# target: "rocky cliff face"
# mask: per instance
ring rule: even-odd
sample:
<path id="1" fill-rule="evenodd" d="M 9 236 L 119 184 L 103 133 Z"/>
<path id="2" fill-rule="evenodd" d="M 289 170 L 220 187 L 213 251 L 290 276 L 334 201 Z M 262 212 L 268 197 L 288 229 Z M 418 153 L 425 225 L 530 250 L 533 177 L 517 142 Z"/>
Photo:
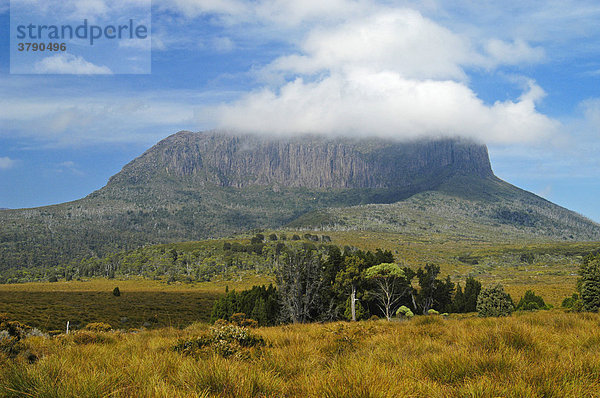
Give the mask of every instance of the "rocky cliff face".
<path id="1" fill-rule="evenodd" d="M 122 172 L 113 177 L 109 183 L 146 183 L 159 176 L 190 179 L 202 185 L 208 183 L 226 187 L 242 188 L 252 186 L 267 186 L 300 187 L 316 189 L 337 188 L 393 188 L 411 186 L 419 181 L 438 180 L 440 176 L 459 173 L 484 177 L 493 175 L 486 146 L 462 140 L 450 140 L 420 141 L 404 143 L 379 139 L 331 139 L 320 137 L 275 138 L 212 132 L 204 133 L 180 132 L 162 141 L 125 167 Z"/>

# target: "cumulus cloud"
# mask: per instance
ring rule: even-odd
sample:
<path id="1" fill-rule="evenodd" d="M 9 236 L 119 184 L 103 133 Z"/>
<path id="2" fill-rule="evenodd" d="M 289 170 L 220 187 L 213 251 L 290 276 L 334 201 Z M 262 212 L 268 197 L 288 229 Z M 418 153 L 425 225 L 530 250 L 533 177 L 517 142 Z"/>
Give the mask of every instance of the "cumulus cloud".
<path id="1" fill-rule="evenodd" d="M 35 73 L 44 74 L 67 74 L 90 75 L 98 75 L 113 74 L 109 67 L 96 65 L 90 62 L 86 61 L 83 57 L 65 53 L 44 58 L 36 63 L 34 67 Z"/>
<path id="2" fill-rule="evenodd" d="M 14 167 L 16 163 L 16 161 L 8 157 L 0 157 L 0 170 L 6 170 L 10 169 Z"/>
<path id="3" fill-rule="evenodd" d="M 491 39 L 483 53 L 466 37 L 455 33 L 413 10 L 395 9 L 344 22 L 332 27 L 313 27 L 299 45 L 297 52 L 277 58 L 262 71 L 267 76 L 280 76 L 270 82 L 284 81 L 249 93 L 233 103 L 207 108 L 206 114 L 213 115 L 219 128 L 250 132 L 265 132 L 275 134 L 313 133 L 371 135 L 409 139 L 421 137 L 462 136 L 488 143 L 529 142 L 551 139 L 559 130 L 560 124 L 537 111 L 536 106 L 545 95 L 544 90 L 532 81 L 528 81 L 521 97 L 486 105 L 468 85 L 468 68 L 490 69 L 502 64 L 517 64 L 534 62 L 543 58 L 543 52 L 521 41 L 509 42 Z"/>
<path id="4" fill-rule="evenodd" d="M 531 142 L 552 136 L 558 128 L 558 123 L 536 111 L 535 104 L 541 97 L 542 90 L 534 84 L 516 101 L 497 102 L 491 106 L 485 105 L 471 90 L 461 83 L 448 80 L 444 81 L 407 79 L 394 72 L 372 72 L 363 70 L 351 72 L 345 75 L 336 74 L 315 82 L 307 82 L 300 78 L 283 86 L 276 92 L 269 89 L 263 89 L 245 96 L 237 102 L 210 109 L 216 116 L 220 127 L 239 131 L 262 132 L 274 134 L 319 133 L 351 135 L 375 135 L 405 139 L 427 136 L 463 136 L 485 142 L 501 143 L 512 142 Z"/>

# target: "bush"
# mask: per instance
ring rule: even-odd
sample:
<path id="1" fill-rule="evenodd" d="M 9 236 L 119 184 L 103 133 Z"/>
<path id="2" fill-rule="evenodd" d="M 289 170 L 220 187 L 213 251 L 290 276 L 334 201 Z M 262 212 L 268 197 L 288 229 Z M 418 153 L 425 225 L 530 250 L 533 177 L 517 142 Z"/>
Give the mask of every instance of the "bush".
<path id="1" fill-rule="evenodd" d="M 577 293 L 572 293 L 574 294 L 570 297 L 566 297 L 562 302 L 561 306 L 568 309 L 573 312 L 579 312 L 583 309 L 583 305 L 582 301 Z"/>
<path id="2" fill-rule="evenodd" d="M 528 290 L 525 294 L 520 300 L 517 306 L 517 310 L 529 311 L 533 311 L 541 309 L 545 310 L 549 308 L 545 303 L 542 297 L 536 295 L 532 290 Z"/>
<path id="3" fill-rule="evenodd" d="M 405 306 L 401 306 L 396 312 L 396 316 L 400 317 L 401 318 L 409 319 L 413 317 L 415 315 L 414 314 L 411 309 Z"/>
<path id="4" fill-rule="evenodd" d="M 226 358 L 233 356 L 240 359 L 250 357 L 253 351 L 265 346 L 265 342 L 263 338 L 250 333 L 248 329 L 231 324 L 221 320 L 212 327 L 208 332 L 194 338 L 180 341 L 173 347 L 174 351 L 187 355 L 197 357 L 214 353 Z"/>
<path id="5" fill-rule="evenodd" d="M 113 329 L 112 328 L 110 324 L 99 322 L 95 322 L 97 323 L 90 323 L 86 325 L 85 330 L 96 332 L 108 332 Z"/>
<path id="6" fill-rule="evenodd" d="M 427 313 L 429 315 L 439 315 L 439 312 L 434 309 L 429 309 Z"/>
<path id="7" fill-rule="evenodd" d="M 504 292 L 502 285 L 496 284 L 482 290 L 479 295 L 477 302 L 477 312 L 480 317 L 491 317 L 508 316 L 512 314 L 514 307 L 511 296 Z"/>
<path id="8" fill-rule="evenodd" d="M 116 297 L 119 297 L 121 295 L 120 291 L 118 287 L 115 287 L 113 290 L 112 294 Z"/>

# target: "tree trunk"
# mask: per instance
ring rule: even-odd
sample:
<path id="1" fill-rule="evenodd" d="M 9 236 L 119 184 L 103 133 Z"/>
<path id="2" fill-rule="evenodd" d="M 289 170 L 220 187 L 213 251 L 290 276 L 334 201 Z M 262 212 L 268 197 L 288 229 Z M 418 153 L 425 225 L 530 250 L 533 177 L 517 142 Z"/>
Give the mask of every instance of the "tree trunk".
<path id="1" fill-rule="evenodd" d="M 352 286 L 351 301 L 351 305 L 352 321 L 356 321 L 356 288 L 353 284 Z"/>

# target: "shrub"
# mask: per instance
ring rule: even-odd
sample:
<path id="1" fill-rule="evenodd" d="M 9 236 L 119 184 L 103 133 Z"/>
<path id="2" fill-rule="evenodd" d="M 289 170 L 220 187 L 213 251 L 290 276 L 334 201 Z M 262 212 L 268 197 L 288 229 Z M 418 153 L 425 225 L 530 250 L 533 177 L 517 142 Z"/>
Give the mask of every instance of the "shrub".
<path id="1" fill-rule="evenodd" d="M 115 287 L 113 290 L 112 294 L 116 297 L 119 297 L 121 295 L 120 291 L 118 287 Z"/>
<path id="2" fill-rule="evenodd" d="M 566 297 L 562 302 L 561 306 L 568 309 L 573 312 L 579 312 L 583 309 L 583 305 L 582 301 L 577 293 L 572 293 L 574 294 L 570 297 Z"/>
<path id="3" fill-rule="evenodd" d="M 112 328 L 110 324 L 99 322 L 95 322 L 97 323 L 90 323 L 86 325 L 85 330 L 96 332 L 108 332 L 113 329 Z"/>
<path id="4" fill-rule="evenodd" d="M 236 313 L 232 314 L 230 319 L 232 324 L 233 324 L 239 327 L 243 327 L 254 328 L 258 327 L 258 323 L 256 320 L 248 318 L 247 317 L 245 313 Z"/>
<path id="5" fill-rule="evenodd" d="M 403 318 L 409 319 L 413 317 L 415 315 L 414 314 L 411 309 L 405 306 L 401 306 L 396 312 L 396 316 Z"/>
<path id="6" fill-rule="evenodd" d="M 510 316 L 514 308 L 511 296 L 504 292 L 502 285 L 496 284 L 482 290 L 479 295 L 477 302 L 477 312 L 480 317 L 486 317 L 493 316 L 491 317 Z"/>
<path id="7" fill-rule="evenodd" d="M 429 309 L 427 313 L 429 315 L 439 315 L 439 312 L 434 309 Z"/>
<path id="8" fill-rule="evenodd" d="M 517 310 L 532 311 L 543 309 L 549 309 L 545 303 L 542 297 L 536 295 L 532 290 L 528 290 L 525 294 L 520 300 L 517 306 Z"/>
<path id="9" fill-rule="evenodd" d="M 100 344 L 113 343 L 115 340 L 107 335 L 88 330 L 71 333 L 70 338 L 74 343 L 79 345 L 96 344 Z"/>
<path id="10" fill-rule="evenodd" d="M 249 357 L 252 351 L 264 346 L 265 342 L 263 338 L 250 333 L 248 329 L 231 324 L 221 320 L 206 332 L 197 337 L 180 341 L 173 347 L 174 351 L 187 355 L 198 357 L 215 353 L 225 358 L 233 356 L 240 359 Z"/>

